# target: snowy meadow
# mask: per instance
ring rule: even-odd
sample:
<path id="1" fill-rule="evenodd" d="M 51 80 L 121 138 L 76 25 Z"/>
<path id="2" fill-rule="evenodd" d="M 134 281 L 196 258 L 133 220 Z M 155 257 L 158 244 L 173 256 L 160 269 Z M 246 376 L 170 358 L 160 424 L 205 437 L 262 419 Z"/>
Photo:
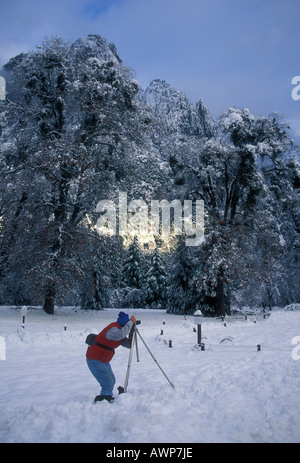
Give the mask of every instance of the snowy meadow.
<path id="1" fill-rule="evenodd" d="M 118 396 L 116 388 L 124 384 L 127 368 L 129 350 L 119 347 L 111 364 L 116 377 L 115 403 L 93 403 L 94 396 L 99 393 L 98 384 L 90 373 L 85 362 L 86 336 L 91 332 L 98 332 L 110 322 L 116 319 L 118 309 L 107 309 L 103 311 L 84 311 L 71 308 L 57 308 L 55 315 L 49 316 L 38 308 L 28 309 L 23 330 L 20 308 L 0 307 L 0 332 L 2 351 L 0 365 L 0 442 L 9 443 L 224 443 L 280 443 L 300 442 L 300 354 L 299 350 L 300 314 L 299 305 L 294 305 L 292 310 L 273 310 L 270 316 L 255 315 L 228 317 L 224 320 L 205 318 L 202 323 L 202 339 L 206 350 L 198 349 L 194 317 L 168 314 L 162 310 L 129 310 L 141 320 L 139 332 L 159 364 L 176 387 L 171 387 L 138 336 L 139 363 L 134 352 L 127 393 Z"/>

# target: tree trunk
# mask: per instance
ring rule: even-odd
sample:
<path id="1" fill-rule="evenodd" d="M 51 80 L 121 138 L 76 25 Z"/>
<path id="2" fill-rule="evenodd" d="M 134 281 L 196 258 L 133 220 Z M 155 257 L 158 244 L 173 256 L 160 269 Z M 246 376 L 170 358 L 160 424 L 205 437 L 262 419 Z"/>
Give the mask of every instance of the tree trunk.
<path id="1" fill-rule="evenodd" d="M 222 271 L 221 271 L 217 278 L 216 303 L 216 317 L 225 316 L 225 315 L 224 293 L 223 273 Z"/>
<path id="2" fill-rule="evenodd" d="M 52 284 L 51 286 L 49 286 L 46 292 L 46 294 L 43 306 L 43 310 L 48 314 L 54 314 L 54 308 L 55 290 Z"/>

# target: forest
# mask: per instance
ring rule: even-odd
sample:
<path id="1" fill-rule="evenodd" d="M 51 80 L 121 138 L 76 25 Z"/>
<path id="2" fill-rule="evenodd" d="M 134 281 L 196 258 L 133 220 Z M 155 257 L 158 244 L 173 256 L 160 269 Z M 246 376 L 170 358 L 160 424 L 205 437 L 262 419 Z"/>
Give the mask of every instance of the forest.
<path id="1" fill-rule="evenodd" d="M 254 115 L 246 108 L 229 108 L 214 121 L 201 98 L 195 105 L 163 80 L 154 80 L 143 90 L 134 77 L 134 71 L 124 65 L 114 45 L 97 35 L 90 35 L 68 44 L 59 38 L 47 38 L 35 51 L 13 57 L 0 71 L 6 82 L 6 99 L 0 102 L 0 305 L 40 305 L 50 315 L 58 305 L 75 305 L 83 309 L 100 310 L 107 307 L 132 307 L 165 309 L 172 314 L 191 314 L 200 309 L 205 316 L 219 316 L 231 313 L 233 307 L 259 308 L 263 311 L 300 301 L 299 275 L 300 219 L 299 199 L 300 181 L 299 147 L 291 139 L 288 125 L 276 111 L 268 116 Z M 186 246 L 186 236 L 174 232 L 174 214 L 170 218 L 170 234 L 163 234 L 160 225 L 154 233 L 141 233 L 128 229 L 126 234 L 98 233 L 97 224 L 103 213 L 97 206 L 103 200 L 118 204 L 120 192 L 126 192 L 129 202 L 135 202 L 137 208 L 128 212 L 132 223 L 140 217 L 139 201 L 149 204 L 153 201 L 204 201 L 204 239 L 199 246 Z M 122 227 L 118 216 L 116 228 Z"/>

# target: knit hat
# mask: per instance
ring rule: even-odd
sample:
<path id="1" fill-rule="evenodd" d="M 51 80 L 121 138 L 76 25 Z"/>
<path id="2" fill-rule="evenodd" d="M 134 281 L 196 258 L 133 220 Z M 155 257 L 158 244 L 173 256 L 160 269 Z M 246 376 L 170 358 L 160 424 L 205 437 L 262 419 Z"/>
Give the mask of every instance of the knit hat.
<path id="1" fill-rule="evenodd" d="M 118 322 L 120 326 L 124 326 L 129 320 L 129 318 L 128 314 L 124 313 L 125 312 L 120 312 L 118 315 L 117 324 Z"/>

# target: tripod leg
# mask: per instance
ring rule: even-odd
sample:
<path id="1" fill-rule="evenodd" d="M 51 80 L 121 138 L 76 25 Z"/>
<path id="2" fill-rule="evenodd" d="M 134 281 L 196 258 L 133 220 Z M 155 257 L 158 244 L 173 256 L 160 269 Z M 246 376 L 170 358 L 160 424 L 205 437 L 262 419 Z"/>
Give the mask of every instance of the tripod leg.
<path id="1" fill-rule="evenodd" d="M 147 349 L 149 353 L 161 371 L 165 377 L 168 381 L 171 386 L 175 389 L 175 387 L 165 373 L 153 355 L 149 348 L 140 334 L 137 328 L 136 331 L 139 335 L 140 338 Z"/>
<path id="2" fill-rule="evenodd" d="M 124 387 L 124 393 L 125 391 L 126 393 L 128 384 L 130 371 L 132 360 L 133 350 L 136 339 L 135 326 L 133 325 L 132 329 L 131 345 L 130 350 L 128 363 L 127 370 Z"/>
<path id="3" fill-rule="evenodd" d="M 139 353 L 138 348 L 137 337 L 136 330 L 134 333 L 134 339 L 136 347 L 136 352 L 137 362 L 139 362 Z"/>

